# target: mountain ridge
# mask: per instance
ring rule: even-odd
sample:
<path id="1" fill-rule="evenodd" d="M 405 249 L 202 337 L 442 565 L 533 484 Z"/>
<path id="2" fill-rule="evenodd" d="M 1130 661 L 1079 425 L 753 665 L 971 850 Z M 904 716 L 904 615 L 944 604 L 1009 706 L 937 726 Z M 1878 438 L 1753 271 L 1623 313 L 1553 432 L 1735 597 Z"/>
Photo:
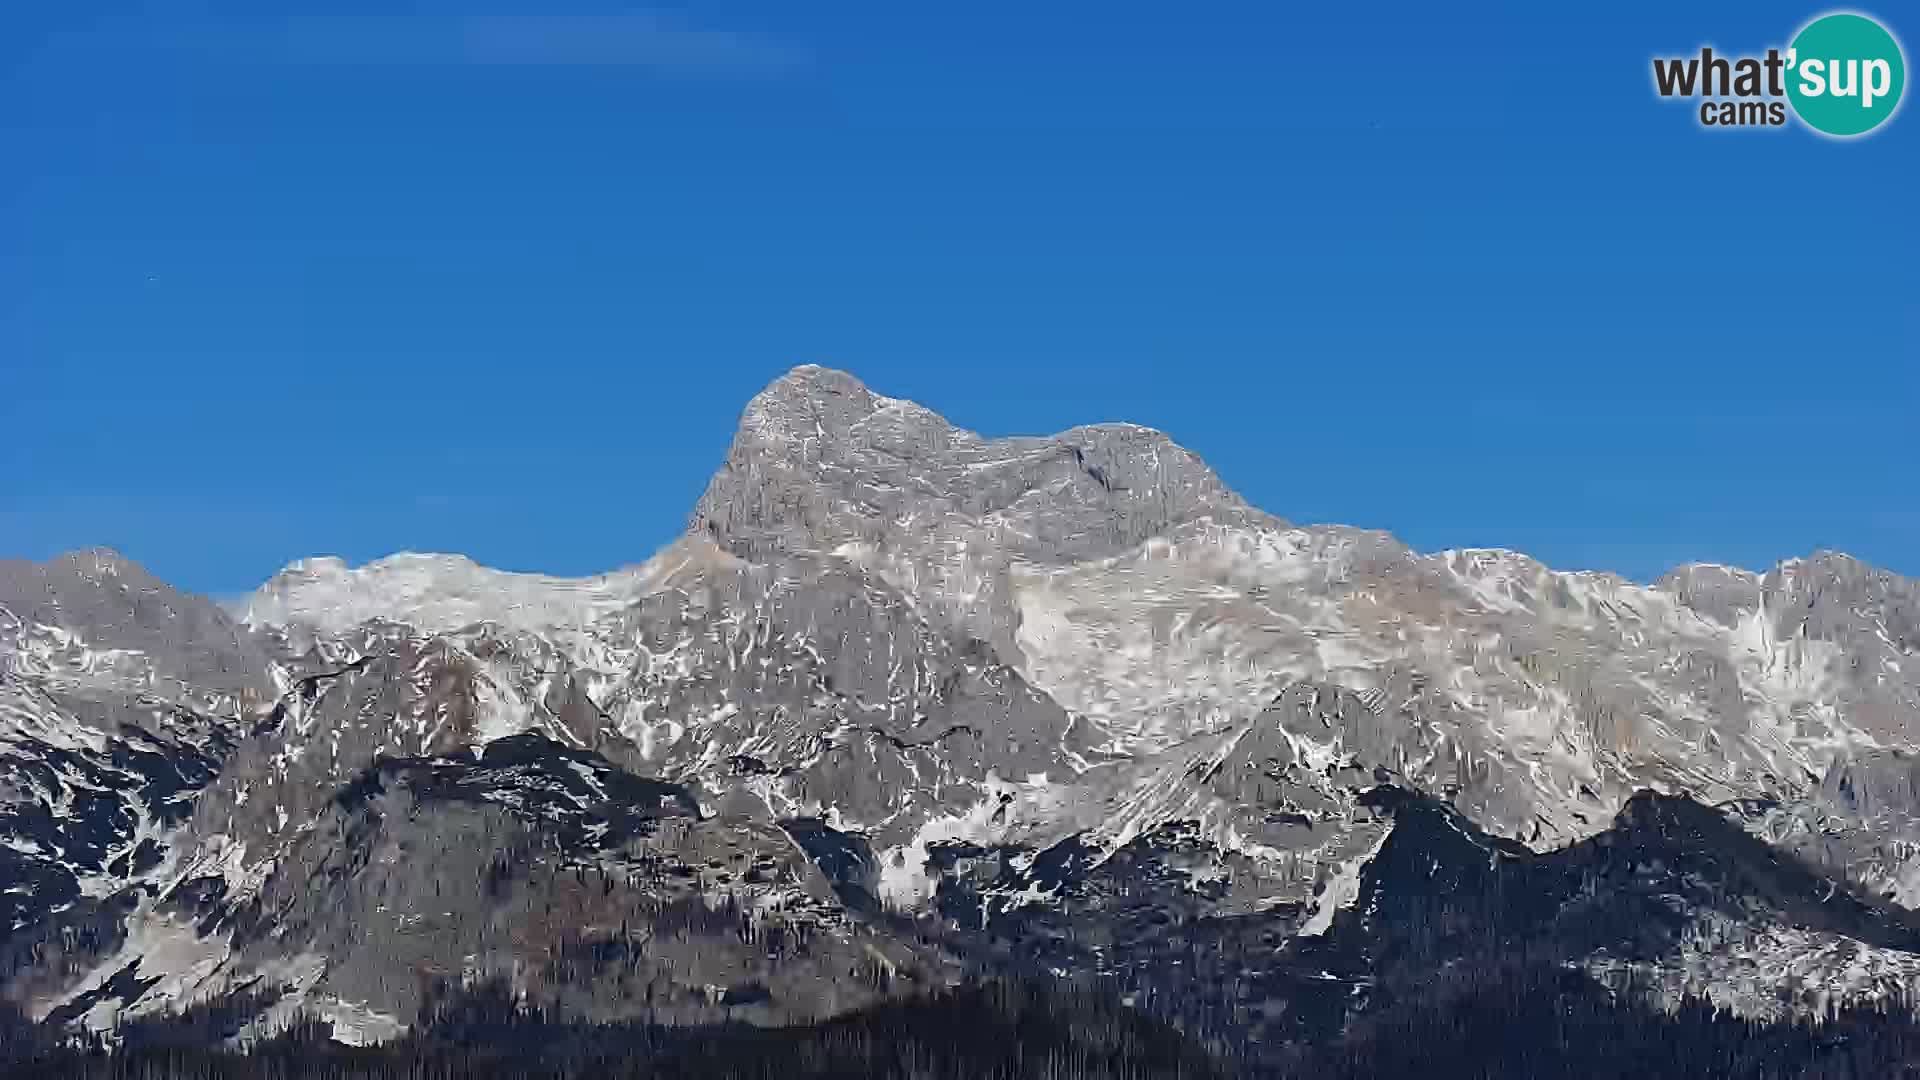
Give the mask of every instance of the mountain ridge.
<path id="1" fill-rule="evenodd" d="M 984 438 L 827 368 L 802 367 L 757 394 L 682 535 L 645 561 L 585 579 L 498 571 L 461 556 L 398 554 L 355 568 L 328 556 L 290 563 L 233 618 L 102 551 L 0 569 L 0 752 L 25 780 L 0 794 L 0 873 L 19 883 L 0 987 L 41 1015 L 101 1028 L 266 984 L 284 990 L 257 1025 L 313 1013 L 373 1039 L 403 1030 L 428 980 L 507 978 L 607 1020 L 649 1012 L 699 1023 L 743 1009 L 760 1023 L 812 1017 L 820 981 L 840 1009 L 979 967 L 1133 984 L 1177 1000 L 1197 965 L 1230 965 L 1249 948 L 1333 949 L 1405 838 L 1382 784 L 1535 866 L 1515 879 L 1573 888 L 1562 865 L 1653 794 L 1712 806 L 1712 830 L 1655 814 L 1688 865 L 1714 867 L 1712 849 L 1774 852 L 1873 910 L 1920 907 L 1920 661 L 1920 586 L 1832 552 L 1753 571 L 1690 563 L 1645 586 L 1603 572 L 1562 572 L 1501 548 L 1418 553 L 1381 531 L 1290 523 L 1248 505 L 1188 450 L 1135 424 L 1088 425 L 1047 437 Z M 1723 977 L 1739 1009 L 1781 1007 L 1695 946 L 1724 939 L 1851 995 L 1915 974 L 1904 957 L 1766 896 L 1751 875 L 1712 885 L 1657 878 L 1632 902 L 1674 913 L 1682 934 L 1643 956 L 1568 955 L 1597 979 L 1629 969 L 1690 988 Z M 1234 976 L 1220 984 L 1306 1008 L 1310 989 L 1284 970 Z M 1523 924 L 1560 947 L 1582 940 L 1585 899 L 1565 892 L 1568 915 Z M 1415 877 L 1399 877 L 1410 933 L 1430 950 Z M 649 960 L 640 938 L 674 947 Z"/>

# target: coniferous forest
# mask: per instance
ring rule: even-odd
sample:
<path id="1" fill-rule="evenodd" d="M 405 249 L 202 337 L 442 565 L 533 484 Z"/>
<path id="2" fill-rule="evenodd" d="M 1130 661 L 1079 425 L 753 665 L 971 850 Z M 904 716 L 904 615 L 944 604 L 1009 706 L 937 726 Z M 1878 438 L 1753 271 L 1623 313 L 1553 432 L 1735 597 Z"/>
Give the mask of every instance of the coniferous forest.
<path id="1" fill-rule="evenodd" d="M 435 1080 L 474 1077 L 613 1080 L 626 1077 L 793 1080 L 800 1077 L 886 1077 L 912 1079 L 1312 1077 L 1318 1080 L 1411 1077 L 1433 1080 L 1716 1077 L 1875 1080 L 1920 1077 L 1920 1031 L 1906 1002 L 1828 1012 L 1817 1019 L 1773 1023 L 1739 1019 L 1691 999 L 1670 1012 L 1622 1001 L 1581 974 L 1538 964 L 1515 963 L 1448 974 L 1419 996 L 1400 1000 L 1326 1041 L 1254 1051 L 1208 1046 L 1103 994 L 1011 981 L 981 982 L 892 1003 L 820 1023 L 797 1027 L 602 1025 L 581 1024 L 490 984 L 433 997 L 410 1035 L 380 1047 L 352 1047 L 333 1042 L 325 1023 L 304 1022 L 240 1051 L 209 1048 L 259 1003 L 234 1003 L 129 1025 L 117 1032 L 119 1047 L 66 1043 L 13 1013 L 4 1019 L 4 1076 L 102 1080 Z"/>

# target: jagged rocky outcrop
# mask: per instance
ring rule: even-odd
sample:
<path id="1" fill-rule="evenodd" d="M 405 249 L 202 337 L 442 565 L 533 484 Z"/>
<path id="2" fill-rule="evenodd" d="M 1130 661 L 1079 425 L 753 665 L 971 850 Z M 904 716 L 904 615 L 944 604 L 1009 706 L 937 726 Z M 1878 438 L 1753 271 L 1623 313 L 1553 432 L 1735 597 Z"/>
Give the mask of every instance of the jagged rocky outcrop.
<path id="1" fill-rule="evenodd" d="M 755 1017 L 770 1022 L 821 1016 L 873 1000 L 873 988 L 845 975 L 877 963 L 912 968 L 912 953 L 847 923 L 818 870 L 773 825 L 702 812 L 695 797 L 677 785 L 634 777 L 599 757 L 530 733 L 493 741 L 476 757 L 381 759 L 336 792 L 317 822 L 276 865 L 253 899 L 234 911 L 233 969 L 269 978 L 283 971 L 288 955 L 308 960 L 297 989 L 302 998 L 397 1021 L 413 1016 L 433 980 L 506 979 L 555 994 L 577 1014 L 607 1021 L 641 1015 L 689 1021 Z"/>
<path id="2" fill-rule="evenodd" d="M 267 648 L 257 637 L 203 598 L 181 594 L 113 552 L 88 550 L 41 563 L 0 560 L 0 976 L 11 998 L 57 993 L 121 948 L 141 890 L 166 877 L 180 858 L 196 797 L 213 780 L 244 738 L 250 712 L 273 700 L 278 688 Z"/>
<path id="3" fill-rule="evenodd" d="M 748 405 L 725 461 L 696 505 L 690 527 L 741 558 L 766 563 L 796 553 L 842 553 L 877 565 L 946 621 L 993 645 L 1010 660 L 1018 658 L 1011 576 L 1016 563 L 1067 565 L 1118 553 L 1177 526 L 1204 519 L 1275 522 L 1244 504 L 1199 459 L 1158 432 L 1128 424 L 1093 424 L 1046 438 L 988 439 L 956 427 L 921 405 L 876 394 L 847 373 L 803 365 L 769 387 Z"/>
<path id="4" fill-rule="evenodd" d="M 782 1021 L 836 1011 L 982 967 L 1086 980 L 1204 1016 L 1208 1029 L 1286 1041 L 1339 1025 L 1434 969 L 1505 941 L 1602 979 L 1678 993 L 1706 988 L 1757 1014 L 1885 991 L 1915 978 L 1908 908 L 1919 903 L 1920 588 L 1832 552 L 1756 572 L 1694 564 L 1646 586 L 1604 574 L 1559 572 L 1504 550 L 1419 553 L 1376 531 L 1291 524 L 1247 505 L 1190 452 L 1148 428 L 1103 423 L 1048 437 L 985 438 L 828 369 L 801 367 L 757 395 L 681 538 L 644 563 L 578 581 L 489 570 L 457 556 L 399 555 L 357 568 L 324 557 L 294 564 L 255 593 L 239 623 L 106 552 L 1 567 L 0 864 L 5 993 L 46 1021 L 92 1025 L 241 992 L 261 995 L 256 1032 L 303 1010 L 330 1018 L 345 1039 L 392 1035 L 437 982 L 496 977 L 591 1016 Z M 1766 988 L 1780 970 L 1799 980 L 1798 997 Z"/>

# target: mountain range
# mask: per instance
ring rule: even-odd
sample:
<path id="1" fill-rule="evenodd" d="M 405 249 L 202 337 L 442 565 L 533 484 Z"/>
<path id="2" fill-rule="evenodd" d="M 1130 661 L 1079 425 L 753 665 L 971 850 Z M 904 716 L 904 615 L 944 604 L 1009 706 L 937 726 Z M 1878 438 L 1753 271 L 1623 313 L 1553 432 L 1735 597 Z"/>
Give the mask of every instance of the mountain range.
<path id="1" fill-rule="evenodd" d="M 104 549 L 0 566 L 0 990 L 36 1023 L 109 1034 L 139 1019 L 241 998 L 252 1003 L 226 1036 L 239 1044 L 312 1017 L 346 1043 L 399 1039 L 442 987 L 497 982 L 588 1021 L 778 1025 L 819 1020 L 993 973 L 1095 987 L 1212 1041 L 1281 1048 L 1352 1028 L 1461 965 L 1520 953 L 1672 1009 L 1700 996 L 1743 1017 L 1786 1018 L 1909 995 L 1920 966 L 1920 584 L 1828 551 L 1759 571 L 1696 563 L 1644 585 L 1603 573 L 1557 571 L 1509 550 L 1415 551 L 1380 531 L 1292 523 L 1248 505 L 1191 452 L 1146 427 L 1100 423 L 1041 438 L 985 438 L 835 370 L 798 367 L 754 397 L 682 536 L 644 562 L 584 580 L 499 572 L 452 555 L 400 554 L 355 568 L 330 557 L 294 562 L 229 612 Z"/>

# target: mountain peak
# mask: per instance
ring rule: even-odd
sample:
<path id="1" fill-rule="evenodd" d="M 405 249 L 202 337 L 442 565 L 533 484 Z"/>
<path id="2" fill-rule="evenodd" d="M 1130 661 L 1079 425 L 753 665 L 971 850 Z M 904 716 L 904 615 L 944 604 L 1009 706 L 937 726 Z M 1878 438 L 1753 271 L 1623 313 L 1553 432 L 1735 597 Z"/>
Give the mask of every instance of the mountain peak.
<path id="1" fill-rule="evenodd" d="M 1014 656 L 1010 576 L 1015 563 L 1054 565 L 1112 556 L 1194 521 L 1279 523 L 1247 506 L 1195 455 L 1154 430 L 1123 424 L 1076 427 L 1052 436 L 985 437 L 954 425 L 924 405 L 876 393 L 848 373 L 806 364 L 777 379 L 748 404 L 726 460 L 713 477 L 689 521 L 689 533 L 708 537 L 724 551 L 754 562 L 773 562 L 801 553 L 857 555 L 1007 656 Z"/>
<path id="2" fill-rule="evenodd" d="M 210 599 L 173 589 L 134 561 L 109 548 L 99 547 L 69 551 L 42 562 L 0 559 L 0 606 L 22 627 L 57 627 L 86 649 L 119 652 L 178 684 L 182 680 L 223 692 L 262 693 L 268 688 L 264 660 L 256 642 Z M 0 653 L 11 645 L 0 641 Z"/>
<path id="3" fill-rule="evenodd" d="M 43 561 L 19 558 L 0 558 L 0 575 L 13 574 L 72 574 L 94 579 L 121 574 L 129 574 L 155 581 L 141 565 L 114 549 L 104 546 L 93 546 L 62 552 Z"/>
<path id="4" fill-rule="evenodd" d="M 851 373 L 804 364 L 780 377 L 749 401 L 728 456 L 695 509 L 690 528 L 707 533 L 738 555 L 753 557 L 794 550 L 830 550 L 847 543 L 869 542 L 913 519 L 923 524 L 967 522 L 987 535 L 1007 531 L 1028 540 L 1023 556 L 1046 558 L 1048 548 L 1065 547 L 1072 556 L 1111 552 L 1212 512 L 1245 514 L 1251 510 L 1195 455 L 1156 430 L 1122 422 L 1074 427 L 1055 435 L 988 438 L 953 425 L 938 413 L 916 403 L 875 393 Z M 1061 513 L 1075 518 L 1057 525 L 1032 520 Z"/>
<path id="5" fill-rule="evenodd" d="M 856 376 L 846 371 L 812 363 L 802 363 L 795 366 L 769 384 L 764 393 L 780 388 L 786 388 L 807 392 L 843 392 L 847 390 L 867 391 L 864 383 Z"/>
<path id="6" fill-rule="evenodd" d="M 812 431 L 842 431 L 874 412 L 882 400 L 856 377 L 843 371 L 808 364 L 797 366 L 769 384 L 750 400 L 742 416 L 736 442 L 743 438 L 779 441 Z"/>

